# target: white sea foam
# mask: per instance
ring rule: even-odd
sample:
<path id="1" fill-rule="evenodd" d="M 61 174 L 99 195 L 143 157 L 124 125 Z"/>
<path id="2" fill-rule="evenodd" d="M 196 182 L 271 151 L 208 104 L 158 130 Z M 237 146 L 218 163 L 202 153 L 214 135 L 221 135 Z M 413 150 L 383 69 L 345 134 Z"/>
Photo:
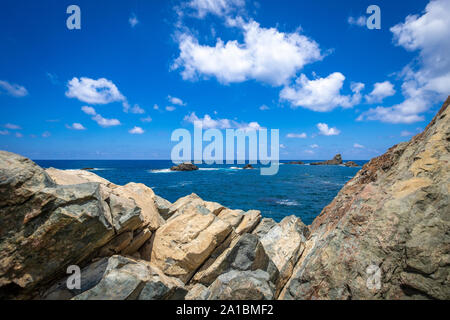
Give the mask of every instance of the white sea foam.
<path id="1" fill-rule="evenodd" d="M 276 203 L 280 205 L 289 206 L 301 206 L 299 205 L 301 204 L 294 200 L 285 199 L 281 200 L 277 200 Z"/>
<path id="2" fill-rule="evenodd" d="M 150 173 L 170 173 L 175 172 L 177 171 L 172 171 L 169 169 L 152 169 L 154 170 L 149 170 Z"/>

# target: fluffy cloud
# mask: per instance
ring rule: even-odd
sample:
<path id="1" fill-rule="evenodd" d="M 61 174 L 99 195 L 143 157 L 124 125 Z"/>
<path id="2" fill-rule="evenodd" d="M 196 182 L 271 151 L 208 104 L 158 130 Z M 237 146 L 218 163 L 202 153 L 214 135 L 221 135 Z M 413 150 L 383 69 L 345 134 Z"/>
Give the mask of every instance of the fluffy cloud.
<path id="1" fill-rule="evenodd" d="M 0 130 L 0 135 L 8 135 L 11 133 L 7 130 Z"/>
<path id="2" fill-rule="evenodd" d="M 165 110 L 166 108 L 166 112 L 167 111 L 171 112 L 175 110 L 176 108 L 172 106 L 166 106 Z"/>
<path id="3" fill-rule="evenodd" d="M 174 97 L 173 97 L 169 95 L 168 98 L 168 99 L 172 104 L 182 106 L 186 105 L 187 104 L 183 102 L 180 98 Z"/>
<path id="4" fill-rule="evenodd" d="M 76 130 L 86 130 L 86 129 L 82 124 L 78 123 L 74 123 L 71 125 L 67 125 L 65 126 L 69 129 Z"/>
<path id="5" fill-rule="evenodd" d="M 351 16 L 350 16 L 347 21 L 350 25 L 355 25 L 361 27 L 367 26 L 366 25 L 366 21 L 368 19 L 364 16 L 360 16 L 356 18 Z"/>
<path id="6" fill-rule="evenodd" d="M 126 99 L 120 92 L 116 86 L 113 82 L 104 78 L 101 78 L 97 80 L 92 79 L 83 77 L 79 79 L 76 77 L 69 81 L 67 85 L 68 89 L 65 95 L 70 98 L 76 98 L 81 101 L 91 104 L 106 104 L 114 102 L 122 102 L 127 105 Z"/>
<path id="7" fill-rule="evenodd" d="M 212 129 L 210 128 L 219 129 L 241 129 L 245 131 L 252 131 L 261 129 L 262 127 L 256 122 L 245 123 L 245 122 L 240 123 L 236 121 L 227 119 L 215 119 L 211 118 L 208 114 L 205 114 L 203 118 L 199 118 L 193 111 L 191 114 L 185 116 L 184 120 L 197 126 L 201 125 L 203 129 Z"/>
<path id="8" fill-rule="evenodd" d="M 353 147 L 359 149 L 361 149 L 365 148 L 363 145 L 356 143 L 354 143 Z"/>
<path id="9" fill-rule="evenodd" d="M 94 108 L 88 106 L 84 106 L 81 108 L 83 112 L 89 115 L 96 115 L 96 112 Z"/>
<path id="10" fill-rule="evenodd" d="M 258 108 L 262 111 L 269 110 L 270 109 L 267 105 L 263 105 Z"/>
<path id="11" fill-rule="evenodd" d="M 143 134 L 145 131 L 140 127 L 134 126 L 136 127 L 134 127 L 130 130 L 129 131 L 130 134 Z"/>
<path id="12" fill-rule="evenodd" d="M 327 136 L 339 135 L 341 131 L 334 127 L 330 129 L 326 123 L 320 123 L 318 124 L 317 125 L 318 130 L 319 128 L 320 134 Z"/>
<path id="13" fill-rule="evenodd" d="M 240 20 L 231 20 L 243 33 L 243 43 L 234 40 L 225 42 L 218 38 L 215 46 L 201 45 L 195 37 L 187 33 L 182 33 L 178 38 L 180 54 L 173 64 L 173 69 L 182 69 L 181 74 L 184 80 L 194 80 L 200 77 L 214 77 L 222 83 L 232 83 L 255 80 L 277 86 L 285 84 L 306 64 L 322 59 L 319 46 L 316 42 L 298 32 L 288 33 L 281 32 L 274 28 L 262 28 L 257 22 L 253 21 L 246 23 Z"/>
<path id="14" fill-rule="evenodd" d="M 86 106 L 85 106 L 81 108 L 83 112 L 89 115 L 93 115 L 92 119 L 96 122 L 102 127 L 107 128 L 105 127 L 117 126 L 121 124 L 119 120 L 117 119 L 108 119 L 103 117 L 99 114 L 97 114 L 94 108 Z"/>
<path id="15" fill-rule="evenodd" d="M 351 88 L 353 95 L 341 95 L 341 91 L 345 78 L 343 74 L 336 71 L 325 78 L 309 79 L 303 74 L 298 78 L 293 86 L 286 86 L 280 93 L 280 99 L 290 102 L 292 108 L 301 107 L 315 111 L 322 112 L 330 111 L 339 106 L 344 108 L 348 108 L 353 106 L 361 101 L 361 96 L 360 91 L 364 88 L 364 84 L 360 83 L 352 83 Z"/>
<path id="16" fill-rule="evenodd" d="M 403 80 L 402 92 L 405 99 L 402 103 L 389 107 L 379 106 L 362 114 L 358 119 L 377 120 L 392 123 L 411 123 L 425 120 L 421 114 L 429 109 L 434 103 L 441 102 L 447 97 L 450 91 L 450 35 L 450 0 L 433 0 L 428 3 L 422 15 L 408 15 L 404 22 L 396 25 L 390 29 L 394 36 L 394 43 L 410 51 L 418 51 L 418 57 L 405 67 L 400 74 Z"/>
<path id="17" fill-rule="evenodd" d="M 288 138 L 300 138 L 302 139 L 307 138 L 307 134 L 305 133 L 298 134 L 292 133 L 290 133 L 285 136 Z"/>
<path id="18" fill-rule="evenodd" d="M 388 81 L 383 81 L 385 82 L 376 83 L 374 84 L 374 88 L 371 93 L 365 96 L 366 101 L 369 103 L 377 103 L 382 102 L 383 99 L 390 96 L 393 96 L 396 92 L 392 83 Z"/>
<path id="19" fill-rule="evenodd" d="M 414 135 L 412 134 L 414 133 L 405 130 L 403 131 L 402 131 L 400 135 L 402 137 L 406 137 Z"/>
<path id="20" fill-rule="evenodd" d="M 136 104 L 132 107 L 134 108 L 131 108 L 131 113 L 136 114 L 144 114 L 145 112 L 145 110 L 140 107 L 140 106 Z"/>
<path id="21" fill-rule="evenodd" d="M 23 97 L 29 94 L 26 88 L 22 86 L 16 84 L 12 84 L 6 81 L 0 80 L 0 88 L 2 89 L 8 94 L 15 97 Z M 0 89 L 0 93 L 1 95 L 1 91 Z"/>
<path id="22" fill-rule="evenodd" d="M 136 16 L 135 14 L 132 14 L 129 19 L 129 23 L 133 29 L 139 22 L 139 21 Z"/>
<path id="23" fill-rule="evenodd" d="M 195 15 L 199 18 L 204 18 L 208 14 L 213 14 L 219 16 L 224 16 L 228 14 L 232 11 L 241 8 L 245 7 L 245 0 L 192 0 L 186 5 L 195 11 Z"/>
<path id="24" fill-rule="evenodd" d="M 100 126 L 105 128 L 106 127 L 117 126 L 121 124 L 119 120 L 117 119 L 111 119 L 103 118 L 100 114 L 96 114 L 92 119 L 93 120 L 99 124 Z"/>

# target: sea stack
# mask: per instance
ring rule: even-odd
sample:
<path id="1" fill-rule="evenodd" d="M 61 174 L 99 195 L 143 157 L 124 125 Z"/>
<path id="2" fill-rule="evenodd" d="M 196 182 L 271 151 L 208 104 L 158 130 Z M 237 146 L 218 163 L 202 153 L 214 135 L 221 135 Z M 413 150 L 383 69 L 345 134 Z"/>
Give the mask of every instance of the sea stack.
<path id="1" fill-rule="evenodd" d="M 315 162 L 309 164 L 311 165 L 341 165 L 343 163 L 341 154 L 336 154 L 333 159 L 321 162 Z"/>
<path id="2" fill-rule="evenodd" d="M 176 166 L 171 167 L 170 171 L 194 171 L 199 169 L 197 166 L 191 163 L 186 162 L 181 164 L 180 164 Z"/>

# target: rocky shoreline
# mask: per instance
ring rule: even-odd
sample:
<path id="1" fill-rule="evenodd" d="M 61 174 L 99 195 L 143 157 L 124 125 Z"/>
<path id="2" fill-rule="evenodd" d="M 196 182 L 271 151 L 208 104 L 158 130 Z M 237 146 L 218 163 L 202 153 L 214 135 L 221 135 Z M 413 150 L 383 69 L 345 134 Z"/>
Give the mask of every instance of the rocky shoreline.
<path id="1" fill-rule="evenodd" d="M 245 211 L 229 209 L 218 203 L 205 201 L 193 193 L 172 203 L 154 194 L 153 190 L 142 184 L 130 183 L 124 186 L 116 185 L 86 170 L 72 170 L 42 169 L 30 160 L 12 153 L 0 151 L 0 299 L 72 299 L 76 300 L 107 299 L 111 300 L 134 299 L 148 300 L 169 299 L 450 299 L 450 185 L 450 117 L 449 98 L 425 130 L 410 141 L 394 146 L 385 154 L 370 161 L 344 187 L 309 227 L 293 215 L 278 222 L 261 216 L 258 210 Z M 70 276 L 67 272 L 69 266 L 79 266 L 81 270 L 81 288 L 69 288 L 67 284 Z"/>

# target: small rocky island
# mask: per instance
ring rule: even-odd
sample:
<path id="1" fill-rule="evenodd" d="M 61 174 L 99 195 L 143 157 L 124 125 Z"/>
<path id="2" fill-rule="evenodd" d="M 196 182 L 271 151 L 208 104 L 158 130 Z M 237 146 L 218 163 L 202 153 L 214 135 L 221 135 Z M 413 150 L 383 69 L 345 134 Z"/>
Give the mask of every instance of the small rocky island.
<path id="1" fill-rule="evenodd" d="M 170 170 L 173 171 L 195 171 L 200 169 L 195 165 L 191 163 L 187 162 L 183 163 L 182 163 L 176 166 L 171 167 Z"/>
<path id="2" fill-rule="evenodd" d="M 287 164 L 302 165 L 305 163 L 302 161 L 292 161 Z"/>
<path id="3" fill-rule="evenodd" d="M 255 168 L 250 164 L 246 164 L 243 168 L 244 170 L 253 169 Z"/>
<path id="4" fill-rule="evenodd" d="M 341 154 L 336 154 L 333 159 L 321 162 L 313 162 L 309 164 L 311 165 L 339 165 L 343 164 L 343 162 Z"/>
<path id="5" fill-rule="evenodd" d="M 0 299 L 122 300 L 129 299 L 154 300 L 177 299 L 215 300 L 242 299 L 262 300 L 279 299 L 450 299 L 450 197 L 450 97 L 424 131 L 410 140 L 392 147 L 384 154 L 371 160 L 346 184 L 333 200 L 308 227 L 296 216 L 287 217 L 278 223 L 269 218 L 262 218 L 259 211 L 230 209 L 218 203 L 204 200 L 194 194 L 183 197 L 172 203 L 156 195 L 151 188 L 139 183 L 117 185 L 88 171 L 43 169 L 27 158 L 0 150 Z M 68 268 L 74 266 L 81 268 L 81 285 L 79 289 L 67 286 Z"/>

